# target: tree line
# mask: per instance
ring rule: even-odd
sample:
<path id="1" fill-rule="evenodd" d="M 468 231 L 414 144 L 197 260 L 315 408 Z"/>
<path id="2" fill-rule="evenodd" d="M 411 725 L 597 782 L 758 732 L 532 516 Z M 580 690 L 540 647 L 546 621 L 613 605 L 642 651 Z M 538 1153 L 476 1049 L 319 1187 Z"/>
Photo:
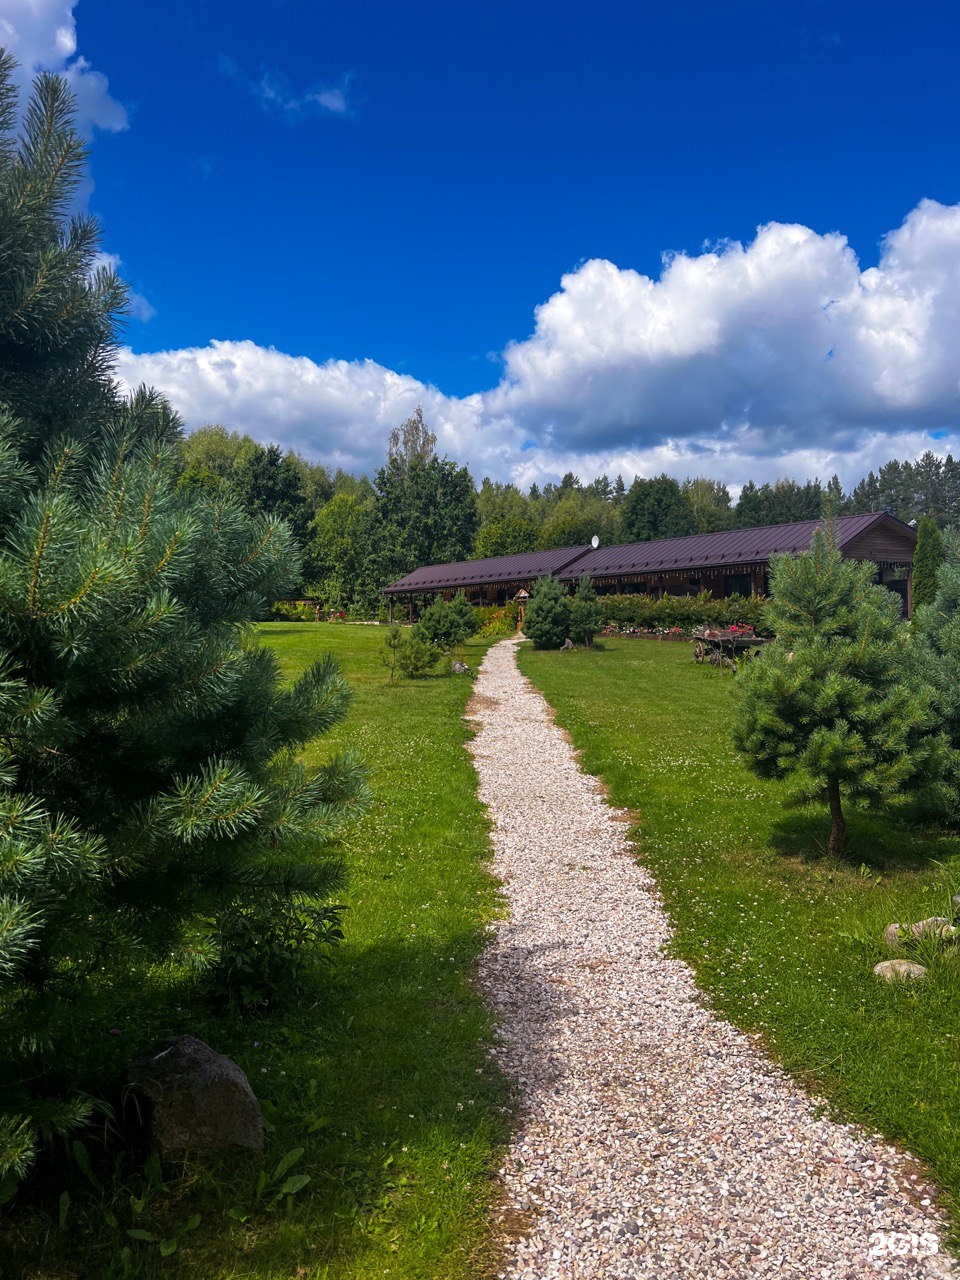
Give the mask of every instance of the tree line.
<path id="1" fill-rule="evenodd" d="M 250 514 L 281 516 L 291 528 L 304 556 L 300 592 L 319 598 L 327 609 L 370 615 L 381 605 L 381 586 L 422 565 L 585 544 L 595 535 L 606 545 L 821 518 L 826 506 L 834 515 L 886 511 L 909 523 L 926 515 L 941 527 L 960 521 L 960 461 L 928 451 L 916 460 L 891 460 L 846 492 L 837 476 L 800 482 L 789 478 L 758 484 L 747 480 L 735 503 L 726 484 L 701 475 L 679 481 L 667 475 L 632 478 L 600 476 L 585 483 L 570 471 L 558 482 L 526 489 L 485 477 L 478 487 L 467 468 L 436 453 L 436 440 L 419 409 L 389 437 L 384 461 L 371 478 L 328 469 L 298 454 L 216 425 L 202 427 L 180 441 L 181 485 L 210 492 L 223 488 Z"/>

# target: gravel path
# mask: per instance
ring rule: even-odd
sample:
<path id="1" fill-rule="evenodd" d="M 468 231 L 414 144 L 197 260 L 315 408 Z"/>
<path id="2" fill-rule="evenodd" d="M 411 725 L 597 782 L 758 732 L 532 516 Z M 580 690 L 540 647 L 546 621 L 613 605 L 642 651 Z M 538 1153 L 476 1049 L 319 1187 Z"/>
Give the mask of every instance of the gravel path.
<path id="1" fill-rule="evenodd" d="M 493 936 L 481 965 L 481 983 L 500 1021 L 499 1061 L 518 1087 L 521 1119 L 502 1171 L 501 1223 L 506 1240 L 504 1280 L 540 1280 L 789 1277 L 798 1280 L 844 1280 L 868 1276 L 929 1277 L 957 1274 L 939 1247 L 943 1226 L 916 1166 L 880 1139 L 819 1117 L 817 1104 L 759 1052 L 750 1039 L 703 1007 L 690 967 L 662 954 L 671 929 L 650 876 L 633 861 L 622 815 L 605 802 L 595 779 L 583 773 L 541 695 L 520 676 L 513 639 L 490 649 L 477 676 L 471 714 L 479 729 L 472 745 L 482 795 L 494 824 L 495 871 L 504 881 L 511 916 Z"/>

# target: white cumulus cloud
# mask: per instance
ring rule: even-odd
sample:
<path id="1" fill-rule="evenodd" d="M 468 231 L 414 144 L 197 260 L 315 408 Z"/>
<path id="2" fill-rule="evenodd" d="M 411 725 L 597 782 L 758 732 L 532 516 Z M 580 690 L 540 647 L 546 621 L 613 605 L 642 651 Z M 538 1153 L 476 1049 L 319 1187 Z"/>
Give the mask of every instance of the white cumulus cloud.
<path id="1" fill-rule="evenodd" d="M 110 95 L 107 78 L 77 53 L 76 23 L 73 12 L 77 0 L 4 0 L 0 17 L 0 45 L 15 56 L 20 65 L 19 75 L 22 85 L 27 86 L 39 71 L 46 70 L 62 73 L 68 81 L 77 101 L 77 121 L 79 129 L 88 134 L 95 128 L 116 132 L 128 128 L 126 109 Z"/>
<path id="2" fill-rule="evenodd" d="M 192 425 L 217 420 L 345 467 L 369 468 L 381 458 L 386 431 L 421 401 L 444 449 L 478 472 L 528 482 L 564 473 L 706 473 L 728 481 L 838 473 L 849 483 L 890 456 L 960 448 L 960 208 L 924 200 L 884 240 L 878 265 L 863 269 L 844 236 L 776 222 L 762 227 L 748 245 L 729 241 L 697 255 L 669 256 L 658 279 L 596 259 L 563 277 L 558 291 L 536 309 L 533 334 L 507 346 L 502 381 L 491 391 L 458 399 L 371 362 L 314 361 L 243 342 L 212 342 L 208 347 L 123 357 L 121 373 L 128 384 L 146 379 L 167 391 Z"/>
<path id="3" fill-rule="evenodd" d="M 443 450 L 458 457 L 469 439 L 473 458 L 484 431 L 481 398 L 452 399 L 411 377 L 394 372 L 370 360 L 359 362 L 332 360 L 322 364 L 246 341 L 214 341 L 206 346 L 146 354 L 122 353 L 118 373 L 129 388 L 143 382 L 162 388 L 191 426 L 217 421 L 266 441 L 273 440 L 347 470 L 367 470 L 381 463 L 388 431 L 421 404 Z M 495 448 L 503 441 L 498 432 Z"/>

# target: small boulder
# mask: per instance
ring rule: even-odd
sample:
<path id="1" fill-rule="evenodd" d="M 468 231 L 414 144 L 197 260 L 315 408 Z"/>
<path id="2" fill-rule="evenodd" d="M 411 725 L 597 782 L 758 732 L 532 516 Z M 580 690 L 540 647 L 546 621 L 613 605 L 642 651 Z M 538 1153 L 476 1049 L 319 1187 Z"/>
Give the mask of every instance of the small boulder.
<path id="1" fill-rule="evenodd" d="M 946 938 L 952 931 L 952 922 L 945 917 L 933 916 L 910 925 L 910 933 L 913 938 L 935 937 Z"/>
<path id="2" fill-rule="evenodd" d="M 453 662 L 452 663 L 452 672 L 456 674 L 471 674 L 471 668 L 464 662 L 458 660 Z"/>
<path id="3" fill-rule="evenodd" d="M 957 915 L 960 915 L 960 892 L 951 896 L 951 905 Z"/>
<path id="4" fill-rule="evenodd" d="M 924 966 L 904 959 L 893 959 L 880 962 L 874 967 L 873 972 L 877 977 L 889 983 L 921 980 L 926 976 L 927 971 Z"/>
<path id="5" fill-rule="evenodd" d="M 164 1040 L 153 1054 L 133 1064 L 128 1075 L 132 1088 L 146 1103 L 147 1129 L 152 1142 L 162 1159 L 174 1160 L 187 1155 L 241 1150 L 260 1151 L 264 1146 L 264 1130 L 260 1107 L 245 1075 L 234 1062 L 193 1036 L 183 1035 Z"/>
<path id="6" fill-rule="evenodd" d="M 883 940 L 886 946 L 891 949 L 898 949 L 900 945 L 900 932 L 903 926 L 898 923 L 891 923 L 886 926 L 883 935 Z"/>

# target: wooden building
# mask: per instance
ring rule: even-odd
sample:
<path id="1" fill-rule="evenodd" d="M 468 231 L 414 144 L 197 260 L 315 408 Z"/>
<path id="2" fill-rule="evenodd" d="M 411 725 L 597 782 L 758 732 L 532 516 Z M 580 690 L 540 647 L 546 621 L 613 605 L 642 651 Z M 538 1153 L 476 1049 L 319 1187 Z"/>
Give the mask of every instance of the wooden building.
<path id="1" fill-rule="evenodd" d="M 412 614 L 418 604 L 439 594 L 449 597 L 462 590 L 473 604 L 504 604 L 521 590 L 529 591 L 536 579 L 548 574 L 572 584 L 584 573 L 590 575 L 598 594 L 618 593 L 692 595 L 705 591 L 718 598 L 767 594 L 770 556 L 783 553 L 796 554 L 808 549 L 821 520 L 601 547 L 583 546 L 423 567 L 384 588 L 389 602 L 402 601 Z M 878 580 L 901 597 L 907 617 L 912 609 L 912 566 L 917 532 L 910 526 L 883 512 L 839 517 L 835 522 L 838 545 L 847 558 L 876 563 Z"/>

